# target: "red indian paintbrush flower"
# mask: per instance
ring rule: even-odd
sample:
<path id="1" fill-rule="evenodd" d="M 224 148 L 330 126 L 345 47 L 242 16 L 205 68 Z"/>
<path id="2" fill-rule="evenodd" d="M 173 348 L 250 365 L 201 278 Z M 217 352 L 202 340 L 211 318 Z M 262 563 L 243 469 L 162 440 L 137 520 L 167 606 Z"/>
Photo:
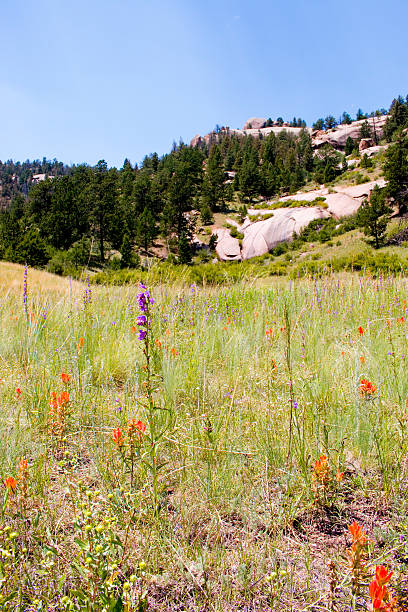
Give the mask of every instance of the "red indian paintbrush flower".
<path id="1" fill-rule="evenodd" d="M 113 430 L 113 440 L 116 445 L 120 447 L 121 446 L 123 442 L 123 438 L 122 431 L 120 428 L 117 428 Z"/>
<path id="2" fill-rule="evenodd" d="M 20 459 L 19 468 L 20 472 L 24 473 L 27 470 L 28 466 L 27 460 L 23 457 Z"/>
<path id="3" fill-rule="evenodd" d="M 353 547 L 354 549 L 357 545 L 361 546 L 364 546 L 367 541 L 367 537 L 365 532 L 362 526 L 358 525 L 355 521 L 349 526 L 349 530 L 351 534 L 353 541 Z"/>
<path id="4" fill-rule="evenodd" d="M 14 493 L 15 490 L 17 485 L 17 481 L 11 476 L 10 476 L 4 480 L 4 486 L 9 490 Z"/>
<path id="5" fill-rule="evenodd" d="M 360 336 L 363 335 L 364 331 L 362 327 L 360 326 L 359 325 L 358 330 Z"/>
<path id="6" fill-rule="evenodd" d="M 377 388 L 376 387 L 373 383 L 366 379 L 362 379 L 360 383 L 359 390 L 360 395 L 367 397 L 369 396 L 373 396 L 377 392 Z"/>
<path id="7" fill-rule="evenodd" d="M 388 568 L 381 565 L 382 566 L 376 566 L 376 573 L 375 577 L 372 581 L 369 586 L 369 595 L 372 601 L 372 607 L 373 611 L 377 610 L 381 610 L 385 609 L 385 605 L 389 598 L 389 593 L 386 585 L 390 580 L 394 572 L 388 572 Z"/>
<path id="8" fill-rule="evenodd" d="M 70 381 L 72 377 L 69 374 L 65 373 L 61 373 L 61 379 L 64 384 L 68 384 Z"/>

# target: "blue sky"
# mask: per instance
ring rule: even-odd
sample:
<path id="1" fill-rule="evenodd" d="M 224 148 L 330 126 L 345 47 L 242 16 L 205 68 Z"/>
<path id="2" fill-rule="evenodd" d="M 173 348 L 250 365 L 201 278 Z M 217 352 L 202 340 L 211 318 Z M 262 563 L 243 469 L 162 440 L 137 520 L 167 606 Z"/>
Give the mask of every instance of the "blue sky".
<path id="1" fill-rule="evenodd" d="M 197 133 L 205 134 L 217 124 L 240 128 L 250 116 L 285 117 L 302 116 L 310 125 L 317 117 L 333 114 L 337 117 L 345 110 L 354 115 L 360 106 L 366 112 L 389 105 L 394 96 L 408 93 L 408 48 L 406 44 L 406 25 L 408 21 L 408 2 L 404 0 L 353 0 L 268 0 L 0 0 L 0 117 L 0 159 L 56 158 L 67 163 L 95 163 L 103 157 L 110 165 L 121 166 L 126 156 L 134 163 L 153 151 L 163 154 L 180 138 L 187 142 Z"/>

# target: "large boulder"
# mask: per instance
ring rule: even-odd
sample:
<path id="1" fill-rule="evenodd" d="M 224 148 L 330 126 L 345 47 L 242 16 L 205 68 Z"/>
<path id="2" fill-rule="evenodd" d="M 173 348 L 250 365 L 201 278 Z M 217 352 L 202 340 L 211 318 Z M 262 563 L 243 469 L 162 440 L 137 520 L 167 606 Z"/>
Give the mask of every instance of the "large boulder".
<path id="1" fill-rule="evenodd" d="M 242 259 L 248 259 L 253 257 L 262 255 L 268 252 L 281 242 L 292 240 L 294 232 L 298 233 L 314 219 L 325 218 L 330 216 L 327 211 L 316 207 L 302 207 L 298 208 L 284 208 L 273 210 L 273 217 L 255 222 L 244 229 L 244 238 L 242 244 Z"/>
<path id="2" fill-rule="evenodd" d="M 239 261 L 242 259 L 240 245 L 238 239 L 232 237 L 228 229 L 226 228 L 218 228 L 212 232 L 217 235 L 217 240 L 216 251 L 219 258 L 224 261 Z"/>
<path id="3" fill-rule="evenodd" d="M 359 152 L 365 151 L 365 150 L 374 146 L 375 146 L 375 143 L 373 139 L 371 138 L 362 138 L 359 144 Z"/>
<path id="4" fill-rule="evenodd" d="M 265 118 L 253 117 L 249 119 L 248 119 L 244 125 L 242 130 L 253 129 L 259 129 L 264 128 L 267 120 Z"/>

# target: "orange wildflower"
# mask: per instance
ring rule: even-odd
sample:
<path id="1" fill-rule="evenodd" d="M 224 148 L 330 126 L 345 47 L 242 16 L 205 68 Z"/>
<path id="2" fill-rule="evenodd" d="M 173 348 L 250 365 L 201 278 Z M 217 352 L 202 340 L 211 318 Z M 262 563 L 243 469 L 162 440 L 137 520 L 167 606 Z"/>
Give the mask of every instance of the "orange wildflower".
<path id="1" fill-rule="evenodd" d="M 23 457 L 20 459 L 19 468 L 20 472 L 24 472 L 27 470 L 28 466 L 27 460 Z"/>
<path id="2" fill-rule="evenodd" d="M 362 379 L 360 383 L 359 390 L 360 395 L 364 396 L 365 397 L 374 396 L 377 391 L 377 389 L 375 385 L 371 382 L 366 379 Z"/>
<path id="3" fill-rule="evenodd" d="M 78 352 L 83 348 L 84 344 L 84 338 L 82 337 L 80 337 L 77 344 L 77 350 Z"/>
<path id="4" fill-rule="evenodd" d="M 4 480 L 4 486 L 9 490 L 14 493 L 15 490 L 17 485 L 17 482 L 14 477 L 10 476 Z"/>
<path id="5" fill-rule="evenodd" d="M 405 322 L 405 320 L 403 316 L 402 315 L 400 319 L 398 319 L 398 322 L 403 323 Z"/>
<path id="6" fill-rule="evenodd" d="M 131 328 L 131 332 L 134 333 L 137 331 L 137 327 L 133 326 Z"/>
<path id="7" fill-rule="evenodd" d="M 271 335 L 273 332 L 272 328 L 270 328 L 266 330 L 266 335 Z"/>
<path id="8" fill-rule="evenodd" d="M 156 338 L 155 343 L 158 347 L 161 347 L 162 345 L 161 341 L 158 339 L 157 340 Z"/>
<path id="9" fill-rule="evenodd" d="M 361 364 L 364 364 L 365 362 L 365 357 L 363 356 L 361 356 L 360 359 Z"/>
<path id="10" fill-rule="evenodd" d="M 364 331 L 362 327 L 360 326 L 359 325 L 358 330 L 360 336 L 363 335 Z"/>
<path id="11" fill-rule="evenodd" d="M 344 473 L 339 471 L 339 470 L 337 467 L 336 479 L 339 484 L 343 479 Z"/>
<path id="12" fill-rule="evenodd" d="M 120 428 L 117 428 L 113 430 L 113 435 L 112 433 L 114 443 L 119 447 L 123 444 L 123 440 L 122 431 Z"/>
<path id="13" fill-rule="evenodd" d="M 21 395 L 21 390 L 20 388 L 16 388 L 16 393 L 17 399 L 19 399 Z"/>
<path id="14" fill-rule="evenodd" d="M 69 393 L 68 393 L 65 391 L 63 391 L 58 398 L 58 404 L 61 406 L 63 406 L 69 402 Z"/>
<path id="15" fill-rule="evenodd" d="M 178 351 L 177 351 L 173 348 L 172 347 L 171 352 L 172 356 L 176 357 L 177 355 L 178 357 Z"/>
<path id="16" fill-rule="evenodd" d="M 385 610 L 385 604 L 389 599 L 389 593 L 386 585 L 390 580 L 392 576 L 393 572 L 388 572 L 388 568 L 381 565 L 382 566 L 376 566 L 376 573 L 375 577 L 372 581 L 369 586 L 369 595 L 371 599 L 372 603 L 372 607 L 373 611 L 378 610 Z"/>
<path id="17" fill-rule="evenodd" d="M 70 381 L 72 377 L 71 375 L 65 373 L 61 373 L 61 377 L 62 381 L 64 384 L 68 384 Z"/>
<path id="18" fill-rule="evenodd" d="M 367 537 L 363 527 L 359 525 L 354 521 L 348 528 L 351 534 L 353 541 L 352 547 L 354 551 L 357 546 L 363 547 L 367 541 Z"/>

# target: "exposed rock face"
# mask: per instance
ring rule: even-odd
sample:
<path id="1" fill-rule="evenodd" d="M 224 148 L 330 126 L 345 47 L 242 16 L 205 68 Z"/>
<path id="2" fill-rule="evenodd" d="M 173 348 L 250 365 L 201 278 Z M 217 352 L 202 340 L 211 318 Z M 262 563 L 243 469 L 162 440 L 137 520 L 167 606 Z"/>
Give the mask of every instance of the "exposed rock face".
<path id="1" fill-rule="evenodd" d="M 359 150 L 360 152 L 364 151 L 369 148 L 375 146 L 375 143 L 373 139 L 371 138 L 362 138 L 359 144 Z"/>
<path id="2" fill-rule="evenodd" d="M 284 208 L 273 211 L 273 217 L 263 221 L 258 221 L 248 226 L 244 231 L 244 237 L 242 245 L 242 259 L 247 259 L 267 253 L 282 241 L 291 241 L 294 232 L 298 233 L 301 229 L 309 224 L 312 220 L 320 218 L 326 218 L 330 216 L 328 212 L 322 209 L 315 207 L 302 207 L 298 208 Z"/>
<path id="3" fill-rule="evenodd" d="M 248 119 L 244 125 L 242 130 L 253 129 L 259 129 L 264 128 L 267 120 L 264 118 L 253 117 L 249 119 Z"/>
<path id="4" fill-rule="evenodd" d="M 202 142 L 202 137 L 198 134 L 191 140 L 190 145 L 193 147 L 195 147 L 201 144 Z"/>
<path id="5" fill-rule="evenodd" d="M 240 247 L 238 239 L 232 237 L 229 232 L 228 228 L 217 228 L 214 232 L 217 236 L 217 240 L 216 251 L 219 258 L 224 261 L 231 261 L 235 260 L 238 261 L 242 260 Z"/>
<path id="6" fill-rule="evenodd" d="M 237 239 L 231 237 L 228 228 L 222 228 L 215 230 L 218 237 L 217 253 L 221 260 L 234 260 L 247 259 L 267 253 L 281 242 L 292 240 L 294 232 L 298 233 L 314 219 L 333 217 L 338 218 L 354 214 L 362 204 L 364 198 L 368 196 L 376 184 L 383 188 L 385 184 L 384 178 L 363 184 L 347 187 L 337 186 L 334 193 L 329 193 L 328 189 L 324 188 L 304 193 L 298 193 L 281 199 L 280 201 L 295 200 L 312 202 L 316 197 L 324 196 L 326 208 L 318 206 L 309 207 L 268 209 L 249 209 L 247 218 L 241 226 L 231 220 L 229 222 L 237 227 L 244 236 L 242 243 L 242 251 Z M 265 215 L 273 213 L 273 217 L 263 220 L 251 221 L 251 215 Z"/>
<path id="7" fill-rule="evenodd" d="M 332 129 L 324 132 L 320 131 L 312 133 L 313 145 L 314 148 L 318 148 L 327 143 L 331 144 L 335 149 L 344 149 L 348 137 L 350 137 L 354 140 L 358 140 L 360 136 L 361 127 L 364 122 L 368 121 L 373 137 L 379 139 L 382 137 L 384 126 L 388 116 L 380 116 L 353 122 L 348 125 L 339 125 Z"/>

